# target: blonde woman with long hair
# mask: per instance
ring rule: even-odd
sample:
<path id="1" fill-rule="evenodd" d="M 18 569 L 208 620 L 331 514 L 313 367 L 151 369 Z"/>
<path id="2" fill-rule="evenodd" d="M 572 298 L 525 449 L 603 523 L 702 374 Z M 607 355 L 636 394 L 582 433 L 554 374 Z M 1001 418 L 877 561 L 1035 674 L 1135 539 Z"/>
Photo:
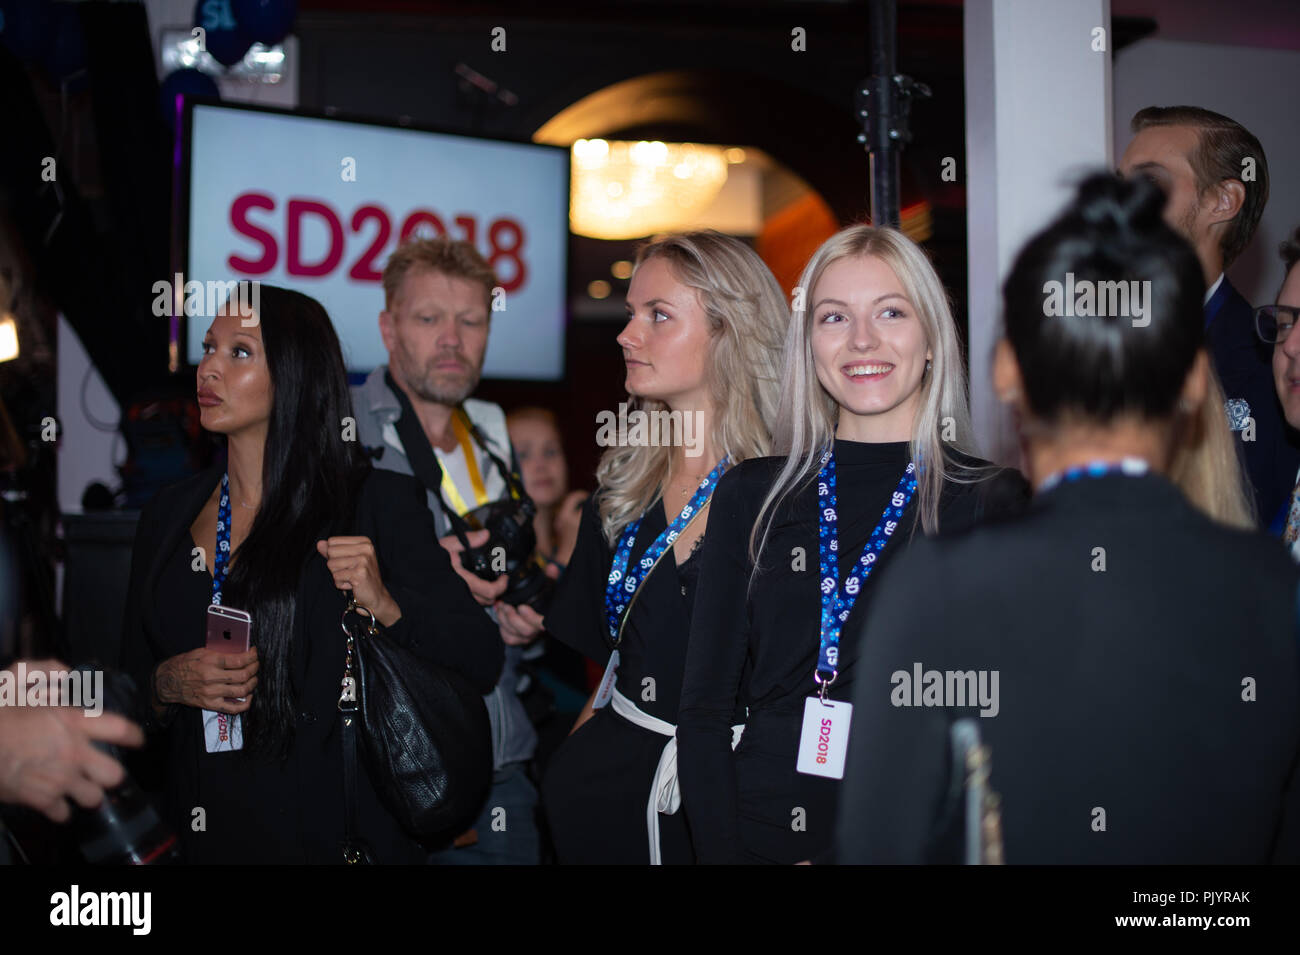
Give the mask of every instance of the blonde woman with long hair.
<path id="1" fill-rule="evenodd" d="M 1190 503 L 1218 522 L 1243 529 L 1254 529 L 1256 525 L 1255 508 L 1247 477 L 1237 452 L 1235 435 L 1229 428 L 1224 411 L 1225 395 L 1212 367 L 1207 374 L 1206 396 L 1194 413 L 1184 415 L 1177 445 L 1170 464 L 1169 477 L 1182 491 Z"/>
<path id="2" fill-rule="evenodd" d="M 876 584 L 875 570 L 906 546 L 915 529 L 930 535 L 1024 506 L 1029 489 L 1017 472 L 998 470 L 972 455 L 965 374 L 955 324 L 940 280 L 925 253 L 897 230 L 856 225 L 834 235 L 814 254 L 800 279 L 785 349 L 772 457 L 748 462 L 728 474 L 717 491 L 690 641 L 678 728 L 682 798 L 700 861 L 794 863 L 824 857 L 832 842 L 843 750 L 851 714 L 843 701 L 851 689 L 856 652 L 847 635 L 857 633 Z M 747 713 L 742 737 L 732 752 L 733 721 Z M 943 581 L 933 581 L 940 600 Z"/>
<path id="3" fill-rule="evenodd" d="M 630 400 L 619 410 L 602 412 L 596 438 L 607 447 L 597 471 L 599 489 L 586 504 L 573 553 L 544 622 L 549 633 L 606 666 L 605 676 L 568 739 L 552 757 L 543 784 L 542 797 L 560 863 L 690 863 L 695 857 L 676 795 L 674 733 L 694 596 L 701 565 L 698 549 L 709 523 L 711 495 L 721 474 L 744 460 L 770 453 L 770 423 L 776 414 L 780 349 L 789 314 L 781 289 L 755 252 L 742 242 L 712 231 L 665 236 L 645 246 L 638 256 L 627 297 L 628 323 L 619 336 Z"/>

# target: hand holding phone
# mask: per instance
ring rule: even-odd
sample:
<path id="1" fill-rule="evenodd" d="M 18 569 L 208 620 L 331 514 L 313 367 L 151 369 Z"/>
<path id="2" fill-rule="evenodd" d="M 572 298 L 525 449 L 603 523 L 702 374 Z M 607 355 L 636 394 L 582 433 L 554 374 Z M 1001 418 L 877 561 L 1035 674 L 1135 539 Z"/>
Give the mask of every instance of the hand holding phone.
<path id="1" fill-rule="evenodd" d="M 251 645 L 251 615 L 245 611 L 214 604 L 208 607 L 207 620 L 206 649 L 223 654 L 234 654 L 247 653 Z M 227 703 L 244 702 L 246 698 L 228 698 Z"/>

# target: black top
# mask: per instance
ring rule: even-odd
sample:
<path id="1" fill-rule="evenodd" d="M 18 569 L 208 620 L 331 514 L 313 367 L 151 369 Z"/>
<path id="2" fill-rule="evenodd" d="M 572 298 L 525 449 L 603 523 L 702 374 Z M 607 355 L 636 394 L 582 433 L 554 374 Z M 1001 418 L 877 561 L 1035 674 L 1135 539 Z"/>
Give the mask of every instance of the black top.
<path id="1" fill-rule="evenodd" d="M 1025 518 L 946 541 L 921 541 L 885 571 L 866 621 L 838 836 L 840 862 L 920 862 L 933 857 L 926 845 L 942 841 L 950 720 L 972 716 L 991 752 L 991 788 L 1001 795 L 1005 858 L 1008 863 L 1229 864 L 1300 861 L 1300 720 L 1296 622 L 1297 572 L 1275 541 L 1215 524 L 1195 509 L 1164 478 L 1111 476 L 1064 483 L 1037 498 Z M 893 704 L 894 672 L 924 670 L 999 670 L 997 715 L 979 717 L 978 710 Z M 931 581 L 944 581 L 943 600 L 934 600 Z"/>
<path id="2" fill-rule="evenodd" d="M 775 519 L 751 590 L 750 532 L 783 459 L 769 457 L 742 463 L 723 478 L 713 498 L 678 722 L 678 763 L 683 802 L 701 862 L 740 862 L 767 855 L 742 834 L 737 815 L 743 812 L 760 830 L 789 836 L 794 808 L 805 809 L 808 838 L 795 839 L 797 857 L 772 861 L 799 862 L 830 848 L 837 781 L 795 773 L 803 701 L 817 690 L 813 677 L 819 650 L 820 610 L 816 481 L 786 500 Z M 869 444 L 835 440 L 841 581 L 859 557 L 908 463 L 908 443 Z M 948 483 L 941 498 L 940 523 L 944 530 L 1024 507 L 1029 488 L 1017 471 L 987 471 L 985 480 L 971 484 Z M 916 494 L 878 566 L 886 566 L 919 530 Z M 851 647 L 841 646 L 839 675 L 829 694 L 832 699 L 847 699 L 854 682 L 857 661 Z M 842 631 L 853 634 L 875 593 L 879 569 L 869 577 Z M 730 747 L 733 713 L 747 709 L 746 729 L 734 756 Z M 986 464 L 967 457 L 966 465 Z"/>
<path id="3" fill-rule="evenodd" d="M 318 553 L 306 563 L 299 591 L 290 661 L 298 714 L 294 741 L 283 764 L 254 758 L 245 751 L 210 754 L 204 750 L 200 710 L 183 706 L 165 731 L 149 720 L 167 751 L 167 813 L 188 861 L 208 863 L 339 863 L 343 827 L 342 766 L 337 706 L 344 661 L 344 638 L 339 621 L 346 601 Z M 384 584 L 402 609 L 402 618 L 385 634 L 434 663 L 459 672 L 486 694 L 497 680 L 503 660 L 500 638 L 437 543 L 423 488 L 409 476 L 374 469 L 362 484 L 354 533 L 372 538 Z M 214 468 L 160 492 L 143 510 L 135 538 L 123 640 L 123 667 L 146 689 L 156 663 L 204 645 L 212 579 L 206 568 L 192 570 L 190 527 L 220 479 L 221 468 Z M 428 855 L 408 839 L 378 801 L 364 771 L 358 777 L 359 829 L 380 862 L 422 862 Z M 206 832 L 192 831 L 193 808 L 205 809 Z M 253 643 L 257 644 L 257 621 L 253 620 Z"/>
<path id="4" fill-rule="evenodd" d="M 620 692 L 646 713 L 671 723 L 676 723 L 696 581 L 704 548 L 698 546 L 680 567 L 671 546 L 642 584 L 623 628 L 616 685 Z M 548 633 L 602 665 L 608 660 L 611 648 L 605 616 L 605 589 L 615 555 L 602 534 L 598 510 L 599 489 L 584 505 L 573 554 L 559 582 L 544 623 Z M 631 560 L 634 564 L 668 525 L 662 499 L 658 497 L 645 513 L 632 547 Z M 654 699 L 647 699 L 645 679 L 653 679 Z M 710 523 L 700 542 L 712 532 Z"/>
<path id="5" fill-rule="evenodd" d="M 1300 464 L 1300 435 L 1287 424 L 1277 397 L 1271 363 L 1273 347 L 1262 342 L 1256 331 L 1252 308 L 1225 276 L 1221 287 L 1209 303 L 1212 308 L 1221 300 L 1206 332 L 1206 341 L 1226 397 L 1246 400 L 1255 423 L 1255 439 L 1246 441 L 1242 432 L 1234 433 L 1253 490 L 1260 523 L 1265 529 L 1289 500 Z"/>

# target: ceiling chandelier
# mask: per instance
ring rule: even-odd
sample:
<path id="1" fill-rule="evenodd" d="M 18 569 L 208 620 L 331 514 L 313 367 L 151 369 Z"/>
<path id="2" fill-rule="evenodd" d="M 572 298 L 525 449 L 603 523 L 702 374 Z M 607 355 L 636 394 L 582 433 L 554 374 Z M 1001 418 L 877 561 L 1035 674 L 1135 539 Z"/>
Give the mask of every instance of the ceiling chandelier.
<path id="1" fill-rule="evenodd" d="M 576 233 L 593 238 L 615 240 L 636 238 L 690 227 L 692 218 L 711 203 L 727 180 L 728 155 L 722 147 L 685 143 L 608 141 L 601 139 L 579 139 L 572 148 L 570 228 Z"/>

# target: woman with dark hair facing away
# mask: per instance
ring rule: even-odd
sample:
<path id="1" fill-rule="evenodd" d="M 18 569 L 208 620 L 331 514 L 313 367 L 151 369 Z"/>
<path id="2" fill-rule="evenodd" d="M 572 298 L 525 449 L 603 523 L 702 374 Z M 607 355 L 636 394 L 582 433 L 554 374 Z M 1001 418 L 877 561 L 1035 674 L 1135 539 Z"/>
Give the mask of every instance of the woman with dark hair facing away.
<path id="1" fill-rule="evenodd" d="M 463 675 L 483 694 L 491 690 L 503 662 L 500 640 L 437 544 L 423 489 L 412 478 L 368 467 L 345 431 L 351 408 L 340 344 L 328 316 L 316 299 L 263 284 L 251 313 L 223 307 L 206 332 L 196 377 L 202 427 L 226 438 L 225 462 L 158 493 L 141 514 L 134 546 L 123 641 L 123 665 L 151 695 L 146 730 L 167 740 L 166 808 L 188 861 L 204 863 L 328 863 L 341 861 L 344 820 L 342 751 L 337 707 L 345 657 L 345 637 L 340 624 L 348 590 L 374 614 L 389 638 L 436 664 Z M 358 825 L 377 862 L 422 862 L 427 855 L 383 808 L 365 772 L 358 772 Z M 221 653 L 204 646 L 209 603 L 251 614 L 252 647 L 245 653 Z"/>
<path id="2" fill-rule="evenodd" d="M 991 789 L 980 828 L 991 855 L 1009 863 L 1220 864 L 1300 861 L 1300 712 L 1297 701 L 1297 572 L 1272 540 L 1213 520 L 1190 503 L 1166 475 L 1183 415 L 1195 414 L 1205 392 L 1208 362 L 1203 339 L 1203 278 L 1195 254 L 1160 218 L 1165 196 L 1151 183 L 1099 176 L 1085 180 L 1070 208 L 1022 249 L 1004 285 L 1005 335 L 996 350 L 994 382 L 1001 401 L 1016 406 L 1036 498 L 1021 518 L 944 541 L 921 542 L 885 572 L 862 634 L 862 656 L 838 837 L 840 862 L 956 862 L 968 770 Z M 953 723 L 958 737 L 975 729 L 987 759 L 954 768 Z"/>
<path id="3" fill-rule="evenodd" d="M 857 673 L 853 652 L 842 653 L 838 636 L 854 632 L 862 611 L 877 593 L 874 572 L 915 536 L 949 530 L 1024 505 L 1029 489 L 1018 472 L 998 470 L 971 454 L 965 372 L 957 332 L 941 281 L 924 251 L 897 230 L 854 225 L 832 236 L 813 255 L 799 280 L 786 339 L 771 455 L 744 462 L 723 478 L 716 491 L 689 642 L 678 732 L 682 800 L 700 859 L 704 863 L 829 861 L 840 782 L 835 760 L 816 760 L 823 714 L 834 713 L 831 742 L 839 742 L 856 722 L 845 701 Z"/>

